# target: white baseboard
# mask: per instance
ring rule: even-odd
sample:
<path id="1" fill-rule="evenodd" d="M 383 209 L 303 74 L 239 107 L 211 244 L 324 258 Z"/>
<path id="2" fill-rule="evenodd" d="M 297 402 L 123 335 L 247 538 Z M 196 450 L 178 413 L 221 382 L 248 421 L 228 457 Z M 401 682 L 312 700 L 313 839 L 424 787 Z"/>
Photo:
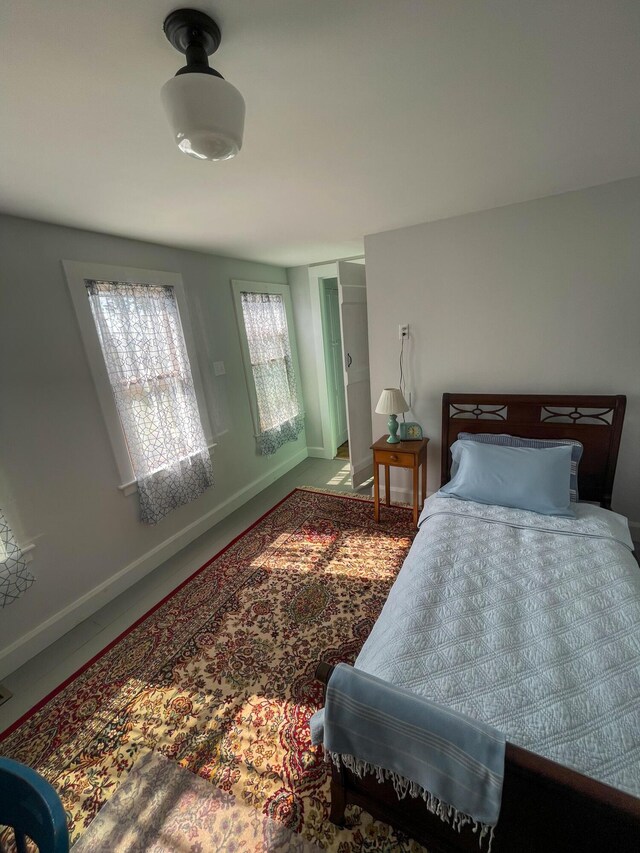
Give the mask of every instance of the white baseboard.
<path id="1" fill-rule="evenodd" d="M 404 488 L 391 486 L 390 491 L 391 497 L 391 501 L 394 502 L 412 504 L 413 502 L 413 493 L 412 488 Z M 380 488 L 381 500 L 385 497 L 384 483 L 380 483 Z M 436 492 L 427 491 L 427 497 L 429 497 Z"/>
<path id="2" fill-rule="evenodd" d="M 354 488 L 360 486 L 373 477 L 373 464 L 372 459 L 368 454 L 365 458 L 353 463 L 353 474 L 352 476 Z"/>
<path id="3" fill-rule="evenodd" d="M 288 460 L 233 494 L 216 507 L 138 558 L 103 582 L 0 651 L 0 680 L 14 671 L 105 605 L 187 545 L 300 463 L 309 455 L 305 447 Z"/>
<path id="4" fill-rule="evenodd" d="M 334 458 L 330 450 L 325 449 L 323 446 L 308 446 L 307 449 L 309 457 L 317 458 L 330 459 Z"/>
<path id="5" fill-rule="evenodd" d="M 403 488 L 391 486 L 390 491 L 391 501 L 401 503 L 413 503 L 413 493 L 411 488 Z M 383 483 L 380 483 L 380 491 L 381 499 L 386 498 L 385 488 Z"/>
<path id="6" fill-rule="evenodd" d="M 371 456 L 367 455 L 362 459 L 353 462 L 354 473 L 359 473 L 366 470 L 370 470 L 370 476 L 373 476 L 373 464 Z"/>

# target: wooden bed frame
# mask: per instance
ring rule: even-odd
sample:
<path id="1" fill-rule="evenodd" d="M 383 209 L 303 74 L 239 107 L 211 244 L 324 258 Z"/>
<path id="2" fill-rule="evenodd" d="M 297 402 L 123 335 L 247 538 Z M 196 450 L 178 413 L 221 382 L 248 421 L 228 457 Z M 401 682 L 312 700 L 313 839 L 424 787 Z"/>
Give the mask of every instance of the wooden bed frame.
<path id="1" fill-rule="evenodd" d="M 553 439 L 574 439 L 582 442 L 584 449 L 578 472 L 580 500 L 600 503 L 602 507 L 610 509 L 614 479 L 626 404 L 626 396 L 578 395 L 530 395 L 450 394 L 444 393 L 442 404 L 441 486 L 449 482 L 451 459 L 450 448 L 460 432 L 504 433 L 528 438 Z"/>
<path id="2" fill-rule="evenodd" d="M 573 851 L 636 853 L 640 848 L 640 799 L 507 742 L 501 812 L 492 847 L 492 853 L 567 853 Z M 626 402 L 625 396 L 444 394 L 442 426 L 442 484 L 449 480 L 451 458 L 449 449 L 460 431 L 503 433 L 532 438 L 573 438 L 583 442 L 584 450 L 579 469 L 579 491 L 581 500 L 594 501 L 609 509 Z M 421 800 L 408 797 L 399 801 L 390 782 L 379 783 L 372 774 L 359 779 L 347 769 L 332 767 L 330 821 L 343 826 L 347 804 L 357 805 L 425 845 L 431 853 L 447 853 L 478 850 L 478 840 L 467 825 L 460 833 L 429 813 Z M 334 667 L 321 661 L 315 676 L 326 685 Z"/>

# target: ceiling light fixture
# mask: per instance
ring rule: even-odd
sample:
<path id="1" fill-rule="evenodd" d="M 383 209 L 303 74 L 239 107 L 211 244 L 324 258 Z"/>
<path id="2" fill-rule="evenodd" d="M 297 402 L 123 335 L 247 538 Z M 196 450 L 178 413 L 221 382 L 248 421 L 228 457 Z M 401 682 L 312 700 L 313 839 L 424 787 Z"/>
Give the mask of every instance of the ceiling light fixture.
<path id="1" fill-rule="evenodd" d="M 169 41 L 177 50 L 186 55 L 187 63 L 161 89 L 162 101 L 177 144 L 181 151 L 197 159 L 215 161 L 233 158 L 241 149 L 244 125 L 245 103 L 241 93 L 215 70 L 209 67 L 208 56 L 216 52 L 221 40 L 221 32 L 216 23 L 205 13 L 190 9 L 179 9 L 169 14 L 163 24 L 164 33 Z"/>

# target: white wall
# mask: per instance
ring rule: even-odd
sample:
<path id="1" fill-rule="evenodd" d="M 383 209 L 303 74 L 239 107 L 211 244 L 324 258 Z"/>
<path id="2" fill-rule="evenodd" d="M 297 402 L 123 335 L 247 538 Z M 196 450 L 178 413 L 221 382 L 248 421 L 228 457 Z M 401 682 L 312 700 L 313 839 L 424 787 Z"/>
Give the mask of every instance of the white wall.
<path id="1" fill-rule="evenodd" d="M 32 570 L 38 580 L 20 600 L 0 611 L 0 677 L 110 599 L 248 498 L 307 456 L 305 434 L 270 457 L 259 456 L 256 452 L 231 291 L 230 279 L 286 283 L 286 272 L 281 268 L 187 251 L 9 217 L 0 217 L 0 501 L 22 541 L 36 542 Z M 137 494 L 125 498 L 118 489 L 118 473 L 96 395 L 60 259 L 77 260 L 179 272 L 183 278 L 210 415 L 218 444 L 213 457 L 215 486 L 191 504 L 177 509 L 155 527 L 139 523 Z M 227 375 L 214 377 L 211 362 L 224 361 Z"/>
<path id="2" fill-rule="evenodd" d="M 430 437 L 428 487 L 431 492 L 439 487 L 441 396 L 442 392 L 625 393 L 628 401 L 612 507 L 640 522 L 640 177 L 511 206 L 369 236 L 364 240 L 367 271 L 372 397 L 373 407 L 382 387 L 398 384 L 398 323 L 410 322 L 407 389 L 413 393 L 414 405 L 407 418 L 419 421 Z M 385 433 L 385 417 L 374 414 L 374 438 Z M 394 472 L 396 488 L 404 489 L 403 472 Z"/>

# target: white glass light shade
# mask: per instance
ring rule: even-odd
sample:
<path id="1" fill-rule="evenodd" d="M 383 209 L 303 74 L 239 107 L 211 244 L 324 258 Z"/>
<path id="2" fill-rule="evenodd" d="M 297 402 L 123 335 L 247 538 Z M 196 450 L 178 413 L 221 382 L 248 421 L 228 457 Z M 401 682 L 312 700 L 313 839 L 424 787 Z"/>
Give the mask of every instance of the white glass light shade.
<path id="1" fill-rule="evenodd" d="M 241 150 L 244 126 L 245 104 L 243 97 L 235 87 L 220 77 L 209 74 L 191 72 L 172 77 L 161 89 L 161 98 L 178 147 L 185 153 L 197 159 L 218 161 L 234 157 Z"/>
<path id="2" fill-rule="evenodd" d="M 375 410 L 378 414 L 397 414 L 409 411 L 409 407 L 403 395 L 399 389 L 393 388 L 388 388 L 383 390 Z"/>

